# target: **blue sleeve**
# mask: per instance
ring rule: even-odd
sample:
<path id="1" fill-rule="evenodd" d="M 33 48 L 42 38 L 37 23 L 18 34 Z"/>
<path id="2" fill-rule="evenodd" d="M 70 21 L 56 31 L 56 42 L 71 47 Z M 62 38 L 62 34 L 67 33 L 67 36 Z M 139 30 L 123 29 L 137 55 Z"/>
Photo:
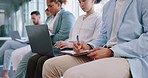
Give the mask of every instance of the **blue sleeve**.
<path id="1" fill-rule="evenodd" d="M 118 56 L 132 58 L 139 57 L 137 58 L 142 58 L 146 56 L 148 56 L 148 9 L 147 4 L 148 6 L 148 2 L 147 0 L 143 0 L 143 1 L 140 7 L 141 7 L 141 13 L 138 13 L 141 15 L 137 15 L 141 17 L 141 19 L 139 19 L 139 21 L 141 24 L 142 28 L 142 32 L 140 36 L 136 39 L 131 40 L 130 42 L 126 42 L 119 44 L 118 44 L 115 46 L 111 48 L 113 50 L 114 54 L 114 56 Z M 138 32 L 140 29 L 137 29 Z"/>

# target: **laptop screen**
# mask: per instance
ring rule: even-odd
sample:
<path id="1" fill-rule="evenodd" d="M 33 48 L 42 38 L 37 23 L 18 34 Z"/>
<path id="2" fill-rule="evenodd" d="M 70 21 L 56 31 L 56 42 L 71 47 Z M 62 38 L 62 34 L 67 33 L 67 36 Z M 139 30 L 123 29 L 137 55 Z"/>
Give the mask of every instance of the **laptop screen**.
<path id="1" fill-rule="evenodd" d="M 54 56 L 53 52 L 52 43 L 50 35 L 48 31 L 48 28 L 46 24 L 42 24 L 44 25 L 32 25 L 26 26 L 26 28 L 30 44 L 32 51 L 32 52 L 37 53 L 43 55 L 50 56 Z"/>

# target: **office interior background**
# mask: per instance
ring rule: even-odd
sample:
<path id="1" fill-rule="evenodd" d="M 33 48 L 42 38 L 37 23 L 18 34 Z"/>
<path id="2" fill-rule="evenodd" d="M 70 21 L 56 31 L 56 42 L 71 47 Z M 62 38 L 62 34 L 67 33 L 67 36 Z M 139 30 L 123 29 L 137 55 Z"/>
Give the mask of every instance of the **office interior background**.
<path id="1" fill-rule="evenodd" d="M 26 25 L 30 25 L 32 24 L 31 17 L 30 13 L 33 11 L 37 10 L 38 11 L 41 13 L 41 20 L 43 23 L 46 19 L 45 10 L 47 8 L 46 4 L 46 0 L 0 0 L 0 46 L 4 43 L 5 39 L 9 39 L 9 32 L 14 30 L 18 30 L 21 36 L 24 37 L 26 36 L 26 32 L 25 27 Z M 79 4 L 78 0 L 66 0 L 68 1 L 66 5 L 63 6 L 63 8 L 73 13 L 77 20 L 77 17 L 83 14 L 84 14 L 84 13 L 79 6 Z M 109 0 L 102 0 L 101 3 L 95 5 L 95 10 L 101 14 L 102 14 L 102 9 L 103 5 Z"/>

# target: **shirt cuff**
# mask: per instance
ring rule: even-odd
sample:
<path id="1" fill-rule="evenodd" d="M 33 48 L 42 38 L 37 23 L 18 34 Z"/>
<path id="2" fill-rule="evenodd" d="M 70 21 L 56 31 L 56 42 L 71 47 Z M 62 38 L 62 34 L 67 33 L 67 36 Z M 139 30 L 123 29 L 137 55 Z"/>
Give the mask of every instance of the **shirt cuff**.
<path id="1" fill-rule="evenodd" d="M 90 50 L 94 48 L 94 46 L 89 44 L 87 44 L 90 48 Z"/>

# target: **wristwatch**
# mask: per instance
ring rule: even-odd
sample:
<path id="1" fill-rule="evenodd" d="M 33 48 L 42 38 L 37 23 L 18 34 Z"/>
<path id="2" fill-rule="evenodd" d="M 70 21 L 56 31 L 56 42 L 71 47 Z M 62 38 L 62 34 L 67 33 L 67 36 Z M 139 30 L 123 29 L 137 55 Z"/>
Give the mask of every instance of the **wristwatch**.
<path id="1" fill-rule="evenodd" d="M 87 44 L 90 48 L 90 50 L 94 48 L 94 46 L 89 44 Z"/>
<path id="2" fill-rule="evenodd" d="M 114 53 L 112 49 L 109 48 L 112 48 L 107 46 L 107 45 L 105 45 L 102 47 L 110 49 L 112 51 L 112 55 L 111 55 L 113 58 L 114 54 Z"/>
<path id="3" fill-rule="evenodd" d="M 112 53 L 111 57 L 115 56 L 114 55 L 114 53 L 112 49 L 108 48 L 109 49 L 110 49 Z"/>

